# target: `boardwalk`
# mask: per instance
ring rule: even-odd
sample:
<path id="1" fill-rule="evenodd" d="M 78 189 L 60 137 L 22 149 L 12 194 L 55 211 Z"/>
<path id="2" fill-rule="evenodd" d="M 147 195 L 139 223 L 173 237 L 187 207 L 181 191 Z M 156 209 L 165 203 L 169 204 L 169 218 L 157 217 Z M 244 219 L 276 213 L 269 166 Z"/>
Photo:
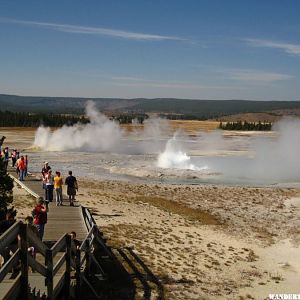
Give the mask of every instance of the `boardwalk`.
<path id="1" fill-rule="evenodd" d="M 21 222 L 17 222 L 0 237 L 0 250 L 8 246 L 18 237 L 19 241 L 19 246 L 16 252 L 12 253 L 9 261 L 0 268 L 0 299 L 47 299 L 51 300 L 62 299 L 102 299 L 102 295 L 107 294 L 109 300 L 112 291 L 116 289 L 116 299 L 134 299 L 136 288 L 132 278 L 134 278 L 117 258 L 111 248 L 106 245 L 106 241 L 99 229 L 89 210 L 78 203 L 74 207 L 69 206 L 68 200 L 64 197 L 64 205 L 57 208 L 53 202 L 50 205 L 45 234 L 44 243 Z M 15 177 L 15 181 L 35 197 L 43 196 L 42 181 L 34 176 L 29 176 L 24 182 L 20 182 Z M 76 249 L 69 235 L 64 233 L 76 230 L 78 239 L 82 241 L 78 249 Z M 28 253 L 28 242 L 36 249 L 37 255 L 35 260 Z M 125 252 L 120 250 L 123 258 L 137 273 L 139 269 L 132 266 Z M 148 290 L 144 293 L 150 299 L 149 285 L 143 281 L 143 276 L 137 276 Z M 16 267 L 21 267 L 20 272 L 14 278 L 12 270 Z M 15 175 L 14 170 L 9 170 L 11 174 Z M 130 256 L 137 260 L 132 252 Z"/>
<path id="2" fill-rule="evenodd" d="M 82 210 L 80 204 L 76 201 L 74 207 L 69 206 L 68 197 L 64 195 L 64 199 L 63 206 L 56 206 L 55 202 L 49 203 L 48 221 L 45 227 L 44 241 L 57 241 L 60 237 L 66 233 L 70 233 L 71 231 L 75 231 L 77 235 L 77 239 L 82 241 L 87 234 L 87 228 L 84 221 L 82 214 Z M 27 176 L 24 182 L 20 182 L 18 181 L 13 170 L 10 170 L 10 174 L 13 176 L 17 183 L 22 185 L 26 190 L 35 196 L 44 196 L 44 191 L 42 187 L 42 181 L 34 175 Z"/>

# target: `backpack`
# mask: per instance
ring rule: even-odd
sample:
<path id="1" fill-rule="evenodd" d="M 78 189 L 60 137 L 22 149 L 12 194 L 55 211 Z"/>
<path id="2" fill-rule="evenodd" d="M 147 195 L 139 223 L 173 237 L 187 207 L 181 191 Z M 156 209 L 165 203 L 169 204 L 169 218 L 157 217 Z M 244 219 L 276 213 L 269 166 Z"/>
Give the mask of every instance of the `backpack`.
<path id="1" fill-rule="evenodd" d="M 35 208 L 32 212 L 32 215 L 34 219 L 35 219 L 37 224 L 46 224 L 47 222 L 47 213 L 45 212 L 40 211 L 37 215 L 36 212 Z"/>
<path id="2" fill-rule="evenodd" d="M 38 221 L 39 219 L 39 224 L 46 224 L 47 222 L 47 213 L 45 212 L 40 212 L 37 217 Z"/>

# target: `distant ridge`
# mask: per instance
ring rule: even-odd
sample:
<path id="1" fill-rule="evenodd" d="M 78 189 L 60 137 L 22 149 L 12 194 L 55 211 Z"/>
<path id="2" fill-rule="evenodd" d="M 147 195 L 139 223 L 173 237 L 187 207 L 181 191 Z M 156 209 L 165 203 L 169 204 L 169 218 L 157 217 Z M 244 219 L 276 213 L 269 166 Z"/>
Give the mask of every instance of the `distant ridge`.
<path id="1" fill-rule="evenodd" d="M 230 115 L 246 113 L 269 112 L 283 110 L 300 110 L 300 101 L 267 101 L 235 100 L 199 100 L 168 98 L 156 98 L 152 99 L 140 98 L 129 99 L 115 98 L 94 98 L 72 97 L 54 97 L 32 96 L 21 96 L 0 94 L 0 111 L 29 112 L 40 112 L 70 114 L 82 114 L 87 100 L 93 100 L 96 104 L 99 110 L 105 112 L 111 112 L 115 111 L 122 112 L 141 112 L 150 113 L 173 114 L 180 114 L 202 119 L 216 118 Z"/>

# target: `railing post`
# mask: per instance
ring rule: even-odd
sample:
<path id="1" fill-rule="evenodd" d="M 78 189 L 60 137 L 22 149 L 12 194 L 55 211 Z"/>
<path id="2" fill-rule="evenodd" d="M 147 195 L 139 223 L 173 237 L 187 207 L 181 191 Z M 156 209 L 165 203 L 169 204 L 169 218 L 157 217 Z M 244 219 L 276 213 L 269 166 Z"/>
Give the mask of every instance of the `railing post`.
<path id="1" fill-rule="evenodd" d="M 48 298 L 46 299 L 53 300 L 54 300 L 53 287 L 53 258 L 51 249 L 46 249 L 45 263 L 47 267 L 47 276 L 46 281 Z"/>
<path id="2" fill-rule="evenodd" d="M 66 264 L 65 283 L 65 299 L 70 299 L 70 292 L 71 274 L 71 237 L 68 233 L 65 238 L 66 238 Z"/>
<path id="3" fill-rule="evenodd" d="M 81 268 L 80 264 L 81 262 L 81 253 L 79 249 L 76 249 L 75 265 L 76 271 L 76 299 L 78 300 L 80 299 L 81 289 Z"/>
<path id="4" fill-rule="evenodd" d="M 86 264 L 86 272 L 89 276 L 90 272 L 91 263 L 90 252 L 90 245 L 89 240 L 86 240 L 85 244 L 85 248 Z"/>
<path id="5" fill-rule="evenodd" d="M 20 252 L 21 262 L 21 285 L 22 299 L 28 300 L 28 287 L 29 289 L 28 282 L 28 251 L 27 232 L 27 225 L 25 224 L 20 224 L 20 246 L 21 254 Z"/>

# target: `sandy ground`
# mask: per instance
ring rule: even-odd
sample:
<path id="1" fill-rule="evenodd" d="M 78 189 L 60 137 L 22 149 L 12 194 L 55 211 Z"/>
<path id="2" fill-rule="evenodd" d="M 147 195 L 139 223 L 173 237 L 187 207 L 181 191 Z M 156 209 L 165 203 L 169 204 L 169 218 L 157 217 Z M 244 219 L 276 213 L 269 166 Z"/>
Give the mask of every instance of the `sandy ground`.
<path id="1" fill-rule="evenodd" d="M 112 247 L 131 247 L 162 282 L 166 299 L 266 299 L 269 293 L 300 293 L 300 194 L 297 189 L 272 187 L 258 188 L 203 185 L 192 186 L 187 185 L 141 184 L 112 181 L 97 181 L 79 177 L 79 193 L 76 199 L 92 210 L 95 219 Z M 30 214 L 33 206 L 33 200 L 22 188 L 14 187 L 14 204 L 18 211 L 18 217 L 21 219 Z M 23 137 L 27 139 L 27 131 Z"/>
<path id="2" fill-rule="evenodd" d="M 300 293 L 300 253 L 299 249 L 300 235 L 299 200 L 297 191 L 292 189 L 232 187 L 220 186 L 176 186 L 137 184 L 105 181 L 101 182 L 81 179 L 78 200 L 92 210 L 96 221 L 108 239 L 108 243 L 115 247 L 131 246 L 148 266 L 164 283 L 166 299 L 264 299 L 271 293 Z"/>
<path id="3" fill-rule="evenodd" d="M 31 213 L 36 204 L 36 200 L 33 196 L 29 194 L 21 187 L 15 183 L 14 185 L 13 194 L 14 198 L 13 203 L 13 205 L 17 211 L 17 219 L 21 221 L 25 221 L 24 220 L 27 216 L 31 216 Z"/>

